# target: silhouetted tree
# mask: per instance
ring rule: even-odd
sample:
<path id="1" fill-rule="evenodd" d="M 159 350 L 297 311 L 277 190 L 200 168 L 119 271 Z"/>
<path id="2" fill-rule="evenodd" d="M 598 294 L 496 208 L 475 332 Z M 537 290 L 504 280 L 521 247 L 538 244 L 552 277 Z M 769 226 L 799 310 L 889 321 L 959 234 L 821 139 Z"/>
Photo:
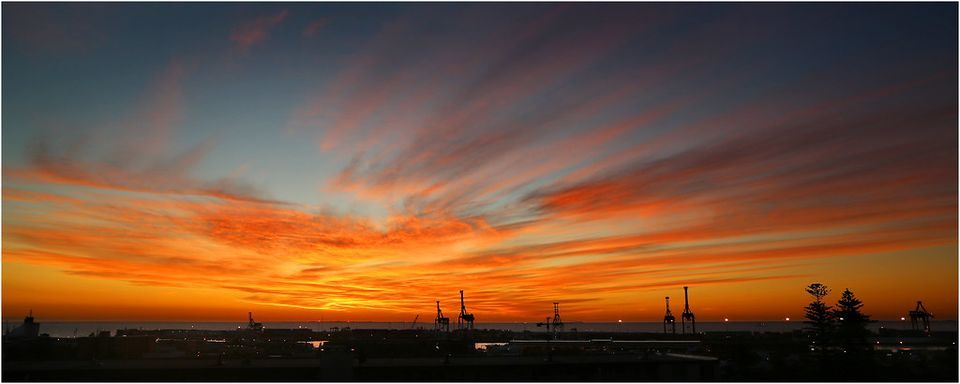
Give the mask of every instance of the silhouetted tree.
<path id="1" fill-rule="evenodd" d="M 867 328 L 867 324 L 871 322 L 868 315 L 862 313 L 861 309 L 863 305 L 862 301 L 857 298 L 851 290 L 845 289 L 838 301 L 837 306 L 833 311 L 833 317 L 837 320 L 838 324 L 837 336 L 845 349 L 863 349 L 867 344 L 867 337 L 871 333 Z"/>
<path id="2" fill-rule="evenodd" d="M 834 324 L 830 306 L 827 305 L 822 299 L 829 294 L 830 290 L 827 286 L 820 283 L 813 283 L 806 287 L 806 292 L 816 299 L 805 307 L 805 315 L 807 327 L 813 334 L 812 338 L 817 348 L 823 348 L 829 343 Z"/>

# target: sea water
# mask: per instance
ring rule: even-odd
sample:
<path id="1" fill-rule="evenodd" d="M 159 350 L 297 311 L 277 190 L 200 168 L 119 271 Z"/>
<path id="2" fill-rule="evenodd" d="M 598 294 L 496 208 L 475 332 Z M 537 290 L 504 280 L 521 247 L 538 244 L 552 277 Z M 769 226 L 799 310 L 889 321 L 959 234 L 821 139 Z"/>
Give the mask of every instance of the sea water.
<path id="1" fill-rule="evenodd" d="M 108 330 L 113 335 L 117 329 L 136 329 L 147 330 L 170 329 L 223 330 L 234 330 L 247 327 L 247 322 L 146 322 L 140 321 L 118 322 L 48 322 L 40 321 L 40 332 L 48 334 L 52 337 L 68 337 L 87 336 Z M 306 322 L 263 322 L 264 328 L 283 329 L 308 329 L 316 331 L 328 331 L 335 328 L 368 329 L 399 329 L 432 328 L 432 323 L 390 322 L 376 322 L 318 321 Z M 697 322 L 697 330 L 703 332 L 744 331 L 753 332 L 789 332 L 801 329 L 806 326 L 801 319 L 791 321 L 757 321 Z M 663 324 L 659 322 L 566 322 L 564 331 L 593 332 L 616 332 L 649 333 L 663 332 Z M 536 322 L 492 322 L 486 323 L 476 322 L 474 328 L 514 331 L 544 332 L 545 328 L 537 327 Z M 884 320 L 869 324 L 869 328 L 876 332 L 882 327 L 890 329 L 911 329 L 910 321 L 894 320 Z M 957 320 L 936 320 L 931 322 L 931 330 L 936 331 L 958 331 L 958 324 Z M 4 334 L 20 324 L 20 321 L 3 321 L 3 330 Z M 680 328 L 679 320 L 676 325 Z"/>

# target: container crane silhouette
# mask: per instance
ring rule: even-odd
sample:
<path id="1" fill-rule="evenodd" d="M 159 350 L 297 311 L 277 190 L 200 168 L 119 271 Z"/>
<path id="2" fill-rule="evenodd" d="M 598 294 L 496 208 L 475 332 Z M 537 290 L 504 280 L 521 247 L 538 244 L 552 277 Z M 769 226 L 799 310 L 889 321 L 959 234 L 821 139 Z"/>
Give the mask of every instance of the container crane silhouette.
<path id="1" fill-rule="evenodd" d="M 690 310 L 689 306 L 688 293 L 688 287 L 684 285 L 685 303 L 685 307 L 682 313 L 681 318 L 681 325 L 682 333 L 685 334 L 686 330 L 686 323 L 689 319 L 690 324 L 691 322 L 692 333 L 696 333 L 695 317 L 694 313 Z"/>
<path id="2" fill-rule="evenodd" d="M 926 310 L 921 301 L 917 301 L 917 305 L 915 310 L 909 312 L 912 328 L 914 330 L 920 330 L 922 324 L 922 331 L 929 335 L 930 330 L 930 319 L 934 317 L 933 315 Z"/>
<path id="3" fill-rule="evenodd" d="M 540 322 L 536 323 L 537 328 L 538 327 L 545 327 L 548 333 L 550 333 L 551 329 L 551 319 L 550 317 L 546 317 L 544 322 Z"/>
<path id="4" fill-rule="evenodd" d="M 437 309 L 437 316 L 435 320 L 435 330 L 438 334 L 442 331 L 449 332 L 449 325 L 450 321 L 449 317 L 444 317 L 440 305 L 440 301 L 436 301 Z"/>
<path id="5" fill-rule="evenodd" d="M 665 297 L 666 306 L 666 310 L 663 322 L 664 333 L 667 333 L 667 329 L 668 325 L 672 328 L 672 333 L 676 335 L 676 329 L 675 318 L 670 309 L 670 302 L 669 304 L 670 296 Z"/>
<path id="6" fill-rule="evenodd" d="M 464 300 L 464 291 L 460 290 L 461 311 L 458 317 L 458 329 L 462 330 L 465 329 L 469 330 L 473 330 L 475 317 L 472 313 L 467 313 L 466 310 Z"/>
<path id="7" fill-rule="evenodd" d="M 252 312 L 248 312 L 248 329 L 252 330 L 261 331 L 262 331 L 264 327 L 262 323 L 258 322 L 255 322 L 252 316 Z"/>

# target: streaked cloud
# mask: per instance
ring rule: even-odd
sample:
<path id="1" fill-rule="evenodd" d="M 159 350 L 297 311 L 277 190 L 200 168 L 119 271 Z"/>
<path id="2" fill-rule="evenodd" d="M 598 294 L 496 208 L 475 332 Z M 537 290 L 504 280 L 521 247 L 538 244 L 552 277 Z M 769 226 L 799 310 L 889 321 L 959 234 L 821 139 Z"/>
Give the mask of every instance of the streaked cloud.
<path id="1" fill-rule="evenodd" d="M 61 274 L 75 281 L 126 283 L 136 292 L 216 292 L 204 299 L 214 313 L 253 307 L 275 318 L 405 319 L 430 312 L 433 300 L 454 301 L 458 289 L 467 290 L 469 306 L 484 320 L 536 320 L 559 300 L 567 317 L 576 320 L 657 319 L 664 296 L 687 284 L 696 288 L 703 318 L 733 313 L 756 318 L 776 318 L 802 307 L 802 286 L 812 280 L 851 278 L 855 260 L 937 257 L 956 264 L 957 224 L 957 143 L 956 55 L 933 42 L 911 46 L 912 57 L 876 62 L 867 59 L 906 50 L 894 41 L 873 36 L 889 27 L 864 15 L 841 29 L 873 32 L 850 37 L 862 58 L 838 57 L 833 24 L 818 27 L 808 22 L 831 10 L 758 6 L 616 5 L 570 5 L 470 7 L 366 15 L 352 23 L 330 23 L 342 9 L 260 8 L 260 15 L 233 26 L 230 42 L 221 39 L 208 56 L 176 56 L 138 79 L 129 107 L 98 116 L 93 128 L 29 134 L 31 145 L 14 162 L 4 161 L 3 262 Z M 880 282 L 908 271 L 928 273 L 932 268 L 902 261 L 882 267 L 860 267 L 878 277 L 857 292 L 867 297 L 900 297 Z M 264 62 L 231 62 L 225 70 L 213 56 L 229 45 L 245 51 L 270 39 L 285 42 Z M 955 309 L 957 291 L 914 280 L 917 292 Z M 883 318 L 900 312 L 904 304 L 891 299 L 871 302 L 871 312 Z M 730 298 L 739 294 L 781 298 L 760 310 Z M 932 281 L 956 281 L 955 271 L 934 268 Z M 277 28 L 286 21 L 304 29 Z"/>
<path id="2" fill-rule="evenodd" d="M 264 15 L 255 18 L 255 19 L 244 22 L 235 27 L 230 36 L 230 40 L 234 42 L 243 52 L 251 47 L 264 41 L 268 38 L 271 30 L 284 21 L 288 15 L 288 11 L 285 9 L 278 12 Z"/>
<path id="3" fill-rule="evenodd" d="M 319 18 L 309 22 L 303 29 L 302 34 L 305 37 L 311 38 L 317 35 L 320 31 L 322 29 L 328 25 L 329 21 L 327 18 Z"/>

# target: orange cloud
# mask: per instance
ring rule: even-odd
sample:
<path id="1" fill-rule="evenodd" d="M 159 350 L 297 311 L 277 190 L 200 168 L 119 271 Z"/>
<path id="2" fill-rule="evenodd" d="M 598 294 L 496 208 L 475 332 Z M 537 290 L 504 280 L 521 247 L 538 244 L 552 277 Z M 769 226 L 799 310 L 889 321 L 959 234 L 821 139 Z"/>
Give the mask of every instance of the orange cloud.
<path id="1" fill-rule="evenodd" d="M 649 36 L 614 16 L 595 26 L 580 7 L 560 6 L 526 16 L 524 23 L 487 25 L 486 19 L 467 13 L 449 22 L 477 34 L 477 44 L 465 45 L 461 35 L 440 36 L 409 18 L 388 23 L 293 113 L 291 126 L 309 133 L 336 167 L 320 192 L 346 196 L 344 206 L 318 208 L 277 200 L 239 177 L 196 177 L 218 142 L 206 139 L 181 148 L 175 139 L 189 107 L 181 94 L 193 68 L 174 59 L 146 88 L 134 110 L 81 144 L 58 142 L 53 135 L 39 138 L 26 163 L 4 168 L 3 263 L 32 277 L 68 281 L 72 292 L 123 291 L 123 295 L 93 295 L 89 308 L 104 308 L 114 299 L 127 300 L 107 317 L 119 318 L 143 308 L 135 298 L 169 294 L 157 307 L 196 310 L 196 318 L 213 319 L 254 308 L 274 319 L 408 319 L 431 312 L 436 299 L 449 309 L 464 288 L 470 308 L 484 320 L 538 320 L 558 300 L 572 320 L 658 319 L 663 297 L 685 285 L 696 286 L 702 316 L 734 313 L 770 319 L 803 307 L 802 285 L 825 276 L 845 285 L 867 270 L 880 282 L 912 271 L 905 280 L 918 292 L 955 309 L 955 273 L 957 234 L 956 102 L 940 97 L 918 97 L 940 89 L 945 73 L 863 86 L 828 95 L 808 90 L 832 89 L 832 73 L 817 72 L 743 94 L 724 91 L 753 81 L 752 72 L 718 79 L 714 61 L 777 36 L 751 33 L 743 39 L 715 39 L 739 26 L 737 19 L 721 18 L 701 26 L 706 38 L 666 47 L 650 46 Z M 264 42 L 289 14 L 282 10 L 237 26 L 230 38 L 242 50 Z M 32 299 L 62 306 L 64 319 L 90 313 L 30 291 L 30 278 L 3 279 L 5 293 L 14 292 L 16 309 Z M 882 316 L 893 316 L 901 304 L 885 298 L 893 288 L 860 280 Z M 649 47 L 668 58 L 651 64 L 640 54 Z M 302 34 L 314 37 L 326 21 L 308 24 Z M 656 30 L 665 20 L 646 17 L 642 26 Z M 359 200 L 372 214 L 348 213 Z M 760 310 L 742 296 L 767 301 Z M 631 65 L 609 66 L 622 59 Z"/>

